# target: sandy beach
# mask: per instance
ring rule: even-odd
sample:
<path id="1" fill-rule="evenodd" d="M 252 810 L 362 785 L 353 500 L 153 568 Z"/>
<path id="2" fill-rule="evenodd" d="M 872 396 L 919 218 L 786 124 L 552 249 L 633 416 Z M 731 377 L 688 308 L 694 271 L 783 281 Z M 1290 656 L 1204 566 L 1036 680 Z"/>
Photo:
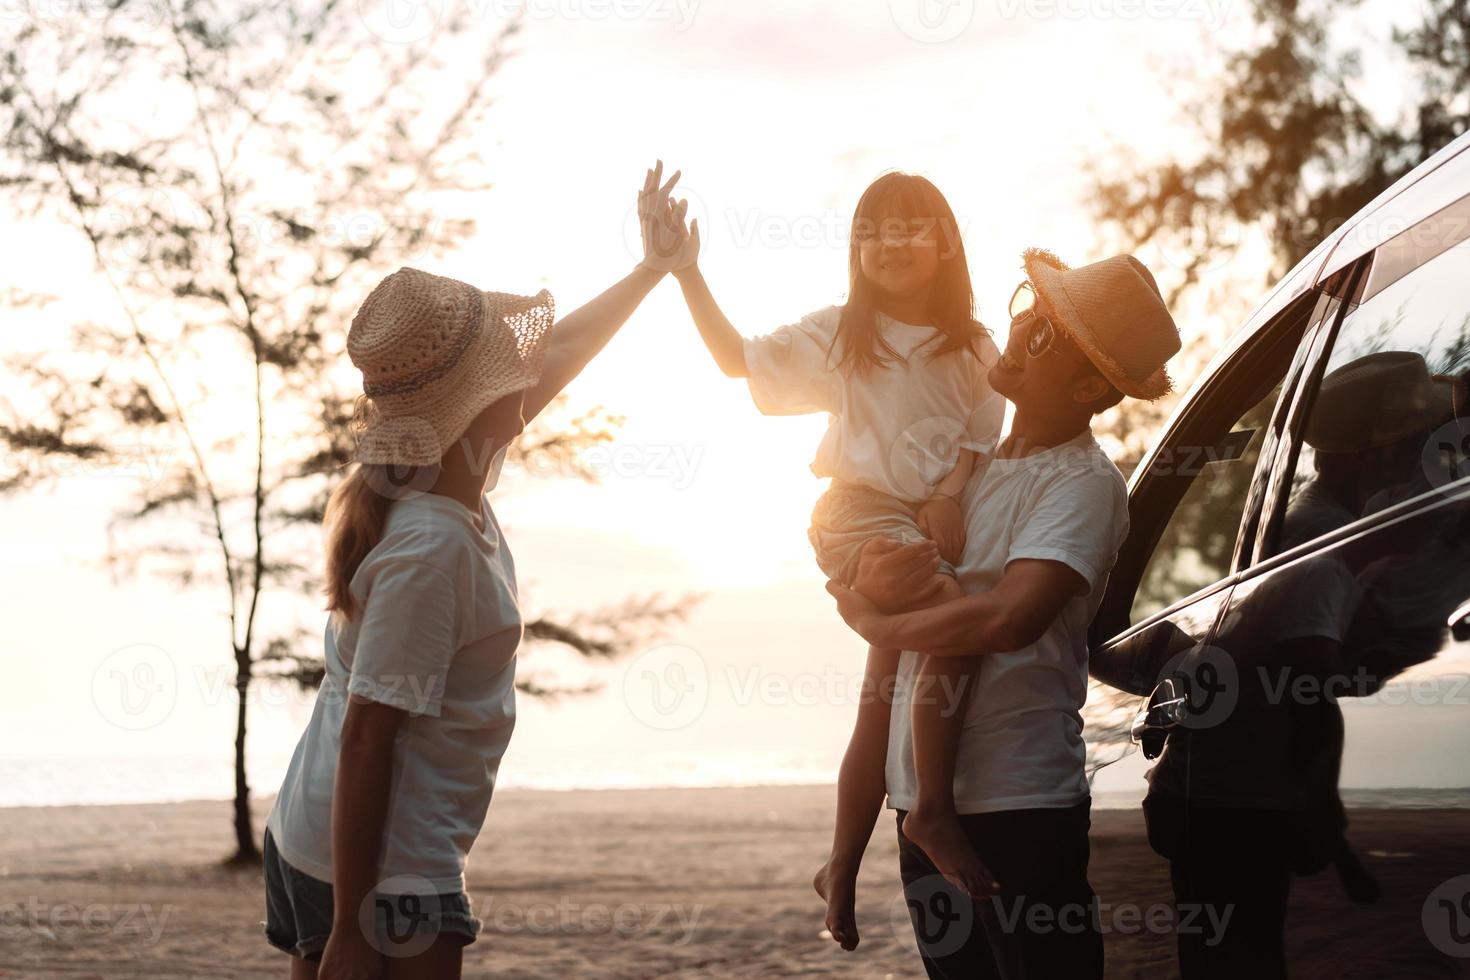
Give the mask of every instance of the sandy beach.
<path id="1" fill-rule="evenodd" d="M 822 935 L 821 906 L 808 883 L 829 842 L 831 786 L 736 789 L 504 793 L 497 797 L 469 868 L 469 890 L 486 932 L 467 952 L 466 977 L 921 977 L 902 915 L 891 821 L 886 814 L 870 848 L 860 887 L 861 947 L 845 954 Z M 177 804 L 0 809 L 0 977 L 194 978 L 285 976 L 287 959 L 267 946 L 260 933 L 263 895 L 259 872 L 228 870 L 219 863 L 229 846 L 228 803 L 194 802 Z M 1466 810 L 1359 810 L 1353 812 L 1353 839 L 1386 888 L 1376 907 L 1352 906 L 1329 875 L 1296 880 L 1289 942 L 1296 978 L 1470 977 L 1470 960 L 1446 957 L 1427 940 L 1420 918 L 1425 899 L 1438 883 L 1470 870 Z M 1101 810 L 1094 813 L 1092 880 L 1101 897 L 1109 977 L 1165 978 L 1173 975 L 1173 936 L 1141 926 L 1152 907 L 1169 901 L 1167 867 L 1148 850 L 1137 811 Z M 262 824 L 269 800 L 256 807 Z"/>

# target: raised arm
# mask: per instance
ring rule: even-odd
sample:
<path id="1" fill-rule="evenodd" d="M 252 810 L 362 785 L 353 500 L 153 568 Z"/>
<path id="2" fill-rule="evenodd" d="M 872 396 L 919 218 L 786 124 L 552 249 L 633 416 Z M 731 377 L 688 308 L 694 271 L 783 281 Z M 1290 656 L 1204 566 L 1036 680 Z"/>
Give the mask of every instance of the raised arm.
<path id="1" fill-rule="evenodd" d="M 749 375 L 744 355 L 743 338 L 722 312 L 696 262 L 674 272 L 697 329 L 720 370 L 728 377 L 743 378 Z M 697 246 L 698 236 L 697 220 L 691 231 Z"/>
<path id="2" fill-rule="evenodd" d="M 663 276 L 662 272 L 640 265 L 621 280 L 587 303 L 558 320 L 552 328 L 539 381 L 526 391 L 523 406 L 524 419 L 528 423 L 554 399 L 608 343 Z"/>
<path id="3" fill-rule="evenodd" d="M 684 206 L 671 206 L 668 196 L 681 175 L 677 172 L 661 185 L 662 161 L 648 172 L 637 202 L 643 237 L 644 258 L 628 275 L 595 298 L 558 320 L 548 337 L 541 377 L 536 385 L 526 391 L 522 411 L 527 424 L 556 397 L 607 344 L 662 277 L 679 262 L 690 261 L 688 247 L 689 234 L 683 224 Z"/>
<path id="4" fill-rule="evenodd" d="M 1017 650 L 1036 642 L 1061 612 L 1066 603 L 1086 586 L 1083 577 L 1062 562 L 1036 559 L 1022 559 L 1011 562 L 995 588 L 928 608 L 893 614 L 884 612 L 865 596 L 836 582 L 828 582 L 828 590 L 837 599 L 839 611 L 848 625 L 876 647 L 916 651 L 935 656 L 969 656 Z"/>

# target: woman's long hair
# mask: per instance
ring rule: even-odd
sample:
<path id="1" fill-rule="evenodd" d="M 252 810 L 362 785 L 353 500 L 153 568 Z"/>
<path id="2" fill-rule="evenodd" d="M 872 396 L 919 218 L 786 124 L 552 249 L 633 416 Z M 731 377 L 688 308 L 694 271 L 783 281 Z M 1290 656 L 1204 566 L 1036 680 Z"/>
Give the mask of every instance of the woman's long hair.
<path id="1" fill-rule="evenodd" d="M 357 613 L 357 604 L 350 591 L 350 583 L 363 559 L 381 541 L 393 497 L 384 490 L 388 467 L 360 463 L 331 494 L 325 509 L 324 524 L 327 532 L 325 589 L 328 611 L 349 619 Z"/>
<path id="2" fill-rule="evenodd" d="M 842 311 L 830 354 L 840 370 L 862 372 L 901 358 L 883 338 L 877 324 L 877 289 L 861 274 L 859 232 L 876 233 L 882 221 L 895 218 L 931 223 L 939 252 L 939 268 L 930 288 L 928 311 L 940 341 L 928 356 L 967 350 L 979 356 L 974 343 L 985 330 L 974 317 L 974 295 L 962 239 L 953 210 L 936 186 L 925 177 L 901 172 L 884 173 L 867 188 L 859 200 L 853 216 L 849 253 L 849 297 Z"/>

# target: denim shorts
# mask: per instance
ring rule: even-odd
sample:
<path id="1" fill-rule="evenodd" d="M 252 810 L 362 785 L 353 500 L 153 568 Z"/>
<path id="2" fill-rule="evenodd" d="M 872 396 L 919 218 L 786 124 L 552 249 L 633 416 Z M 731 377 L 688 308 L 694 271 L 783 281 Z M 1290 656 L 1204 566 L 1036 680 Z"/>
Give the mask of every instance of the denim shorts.
<path id="1" fill-rule="evenodd" d="M 906 544 L 925 541 L 929 538 L 920 530 L 917 517 L 918 506 L 860 484 L 835 481 L 818 500 L 812 512 L 808 536 L 815 553 L 818 566 L 828 578 L 850 585 L 860 549 L 874 537 L 887 536 Z M 954 577 L 953 566 L 941 558 L 938 573 Z"/>
<path id="2" fill-rule="evenodd" d="M 263 856 L 266 903 L 265 935 L 269 943 L 282 951 L 310 960 L 320 959 L 333 923 L 333 885 L 310 876 L 289 864 L 278 851 L 269 828 L 264 834 Z M 368 942 L 386 956 L 410 956 L 425 951 L 440 933 L 461 937 L 465 946 L 475 941 L 482 923 L 473 915 L 468 895 L 464 891 L 448 894 L 375 894 L 376 930 Z"/>

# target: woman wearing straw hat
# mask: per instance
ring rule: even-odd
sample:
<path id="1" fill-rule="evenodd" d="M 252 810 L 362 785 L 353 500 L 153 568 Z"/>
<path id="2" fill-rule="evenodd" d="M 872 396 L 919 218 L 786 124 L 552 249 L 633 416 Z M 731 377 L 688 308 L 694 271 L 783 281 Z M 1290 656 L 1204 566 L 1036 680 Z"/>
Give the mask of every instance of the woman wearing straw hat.
<path id="1" fill-rule="evenodd" d="M 292 978 L 459 977 L 463 949 L 480 929 L 464 889 L 465 859 L 487 812 L 496 773 L 513 726 L 515 653 L 521 637 L 514 563 L 484 492 L 495 484 L 509 443 L 604 346 L 663 275 L 684 261 L 683 205 L 668 201 L 678 173 L 661 185 L 662 163 L 647 173 L 639 201 L 645 257 L 629 276 L 552 326 L 553 304 L 548 292 L 529 297 L 490 292 L 414 269 L 399 269 L 374 288 L 353 319 L 346 347 L 365 379 L 356 467 L 332 495 L 326 512 L 328 622 L 322 687 L 268 821 L 264 844 L 268 941 L 292 955 Z"/>

